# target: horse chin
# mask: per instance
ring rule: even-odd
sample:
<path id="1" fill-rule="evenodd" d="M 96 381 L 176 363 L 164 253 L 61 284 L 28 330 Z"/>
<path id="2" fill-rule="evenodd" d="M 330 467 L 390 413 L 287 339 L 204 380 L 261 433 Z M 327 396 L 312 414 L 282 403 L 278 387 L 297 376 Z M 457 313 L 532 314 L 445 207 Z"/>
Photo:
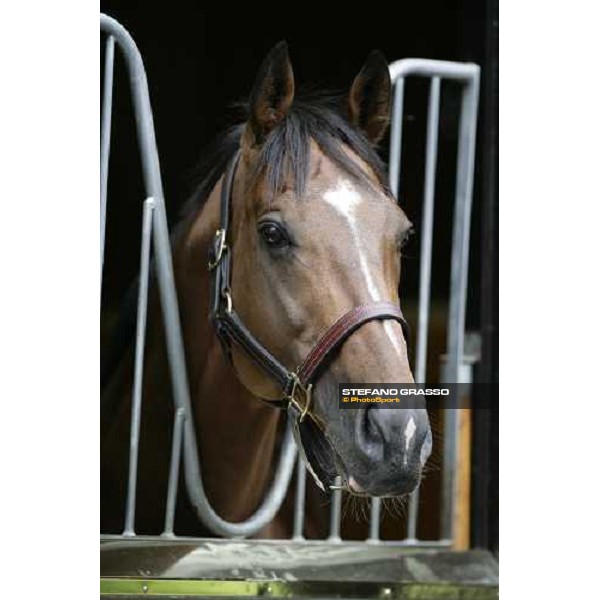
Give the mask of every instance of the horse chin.
<path id="1" fill-rule="evenodd" d="M 332 489 L 343 489 L 352 495 L 366 498 L 375 497 L 399 498 L 407 496 L 408 493 L 377 495 L 371 493 L 352 476 L 349 476 L 343 460 L 330 439 L 311 419 L 308 418 L 301 422 L 297 422 L 295 433 L 296 442 L 309 471 L 319 488 L 326 492 Z M 336 482 L 336 477 L 340 477 L 341 482 Z"/>
<path id="2" fill-rule="evenodd" d="M 295 424 L 293 429 L 295 441 L 307 467 L 317 486 L 325 492 L 335 489 L 342 489 L 355 496 L 367 497 L 371 496 L 354 478 L 350 477 L 340 454 L 336 449 L 335 445 L 325 432 L 309 417 L 300 422 L 297 414 L 292 411 L 288 416 Z M 339 476 L 340 480 L 336 481 Z"/>
<path id="3" fill-rule="evenodd" d="M 304 455 L 309 470 L 316 481 L 317 485 L 326 491 L 335 484 L 337 476 L 341 476 L 344 483 L 347 479 L 342 462 L 332 443 L 316 424 L 309 417 L 297 425 L 299 435 L 296 436 L 296 441 Z"/>

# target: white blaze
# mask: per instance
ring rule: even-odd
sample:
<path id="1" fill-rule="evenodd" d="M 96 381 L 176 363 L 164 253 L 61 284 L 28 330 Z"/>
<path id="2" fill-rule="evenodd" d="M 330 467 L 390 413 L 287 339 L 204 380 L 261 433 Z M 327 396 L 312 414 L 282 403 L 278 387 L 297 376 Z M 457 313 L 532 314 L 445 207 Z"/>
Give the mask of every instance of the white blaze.
<path id="1" fill-rule="evenodd" d="M 367 264 L 364 241 L 360 239 L 357 223 L 357 209 L 362 200 L 361 196 L 349 181 L 343 179 L 338 182 L 337 187 L 328 191 L 324 195 L 324 200 L 334 208 L 348 223 L 354 238 L 356 247 L 358 251 L 360 268 L 372 301 L 381 301 L 381 295 L 374 282 Z"/>
<path id="2" fill-rule="evenodd" d="M 386 320 L 384 323 L 384 329 L 394 348 L 399 356 L 403 354 L 401 342 L 397 333 L 393 328 L 393 324 L 394 322 L 390 320 Z"/>
<path id="3" fill-rule="evenodd" d="M 360 238 L 357 222 L 357 210 L 363 199 L 360 194 L 348 180 L 340 179 L 335 187 L 324 193 L 324 200 L 338 212 L 347 222 L 352 233 L 358 253 L 360 269 L 372 302 L 382 301 L 384 296 L 375 284 L 367 262 L 365 245 L 369 242 Z M 397 332 L 393 326 L 392 321 L 386 320 L 384 324 L 384 330 L 399 357 L 403 355 L 402 345 Z"/>

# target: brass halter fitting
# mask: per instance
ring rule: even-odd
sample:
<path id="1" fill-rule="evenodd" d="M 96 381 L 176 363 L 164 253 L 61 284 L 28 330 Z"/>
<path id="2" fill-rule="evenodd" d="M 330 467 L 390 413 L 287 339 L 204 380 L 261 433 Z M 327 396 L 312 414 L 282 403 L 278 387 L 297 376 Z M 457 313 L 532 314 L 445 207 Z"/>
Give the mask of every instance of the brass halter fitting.
<path id="1" fill-rule="evenodd" d="M 232 298 L 231 293 L 229 289 L 227 289 L 223 291 L 223 296 L 226 302 L 226 313 L 230 314 L 231 313 L 233 308 L 232 303 Z"/>
<path id="2" fill-rule="evenodd" d="M 296 372 L 292 372 L 290 376 L 292 380 L 292 388 L 290 393 L 287 398 L 301 413 L 299 420 L 301 423 L 309 413 L 312 402 L 312 392 L 313 384 L 311 383 L 305 387 L 301 382 Z M 305 401 L 304 406 L 300 403 L 296 397 L 297 390 L 301 390 L 305 397 Z"/>
<path id="3" fill-rule="evenodd" d="M 223 255 L 223 252 L 226 247 L 225 240 L 226 233 L 224 229 L 221 228 L 216 231 L 214 240 L 215 248 L 215 255 L 213 260 L 209 262 L 208 266 L 209 270 L 214 270 L 219 264 Z"/>

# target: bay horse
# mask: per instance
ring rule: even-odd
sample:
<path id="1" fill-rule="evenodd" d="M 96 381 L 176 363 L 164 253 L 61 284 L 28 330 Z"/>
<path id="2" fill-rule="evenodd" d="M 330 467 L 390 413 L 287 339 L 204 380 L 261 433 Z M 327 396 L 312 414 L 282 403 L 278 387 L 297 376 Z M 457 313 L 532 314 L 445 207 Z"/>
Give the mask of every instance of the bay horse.
<path id="1" fill-rule="evenodd" d="M 258 72 L 242 122 L 232 127 L 206 159 L 203 179 L 172 239 L 173 260 L 191 395 L 206 492 L 216 512 L 229 521 L 242 521 L 255 511 L 269 484 L 281 437 L 282 412 L 271 406 L 289 394 L 244 345 L 230 344 L 224 352 L 211 320 L 209 257 L 226 247 L 231 251 L 226 292 L 246 330 L 285 375 L 311 355 L 319 369 L 299 387 L 310 392 L 300 409 L 310 416 L 300 425 L 306 429 L 305 455 L 311 469 L 327 487 L 340 475 L 344 488 L 356 496 L 399 497 L 415 489 L 432 448 L 432 435 L 425 405 L 403 410 L 385 410 L 374 407 L 340 411 L 337 397 L 338 383 L 413 383 L 404 331 L 398 306 L 402 247 L 412 226 L 387 186 L 384 166 L 375 149 L 390 122 L 391 83 L 386 60 L 380 52 L 372 52 L 345 96 L 300 97 L 295 92 L 294 76 L 286 44 L 282 41 L 269 52 Z M 143 533 L 160 533 L 163 520 L 173 418 L 169 375 L 157 294 L 151 289 L 145 358 L 136 530 Z M 101 475 L 103 532 L 122 532 L 127 465 L 133 362 L 133 338 L 103 389 Z M 197 535 L 208 535 L 185 499 L 177 511 L 176 532 Z M 287 537 L 291 531 L 283 510 L 261 536 Z M 307 535 L 317 531 L 317 517 L 308 500 L 306 516 Z M 231 212 L 225 233 L 219 234 L 225 210 Z M 340 334 L 340 326 L 350 322 L 353 330 Z M 333 338 L 336 347 L 323 348 Z"/>

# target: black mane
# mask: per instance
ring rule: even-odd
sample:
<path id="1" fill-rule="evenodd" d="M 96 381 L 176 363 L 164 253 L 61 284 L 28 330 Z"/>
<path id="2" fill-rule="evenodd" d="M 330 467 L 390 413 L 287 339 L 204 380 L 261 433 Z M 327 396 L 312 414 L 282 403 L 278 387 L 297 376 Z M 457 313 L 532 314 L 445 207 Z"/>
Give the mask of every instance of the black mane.
<path id="1" fill-rule="evenodd" d="M 350 124 L 344 111 L 341 96 L 329 94 L 295 99 L 288 113 L 267 137 L 261 148 L 256 173 L 257 177 L 264 174 L 268 192 L 272 198 L 281 192 L 287 176 L 291 176 L 296 196 L 301 197 L 304 192 L 309 172 L 311 139 L 315 142 L 327 157 L 356 180 L 369 184 L 368 174 L 344 151 L 344 147 L 349 148 L 371 168 L 384 190 L 389 194 L 384 165 L 373 146 L 361 132 Z M 190 200 L 184 205 L 181 216 L 185 218 L 200 208 L 216 184 L 239 145 L 248 115 L 248 104 L 238 104 L 242 118 L 208 148 L 197 170 L 197 176 L 200 183 Z"/>

